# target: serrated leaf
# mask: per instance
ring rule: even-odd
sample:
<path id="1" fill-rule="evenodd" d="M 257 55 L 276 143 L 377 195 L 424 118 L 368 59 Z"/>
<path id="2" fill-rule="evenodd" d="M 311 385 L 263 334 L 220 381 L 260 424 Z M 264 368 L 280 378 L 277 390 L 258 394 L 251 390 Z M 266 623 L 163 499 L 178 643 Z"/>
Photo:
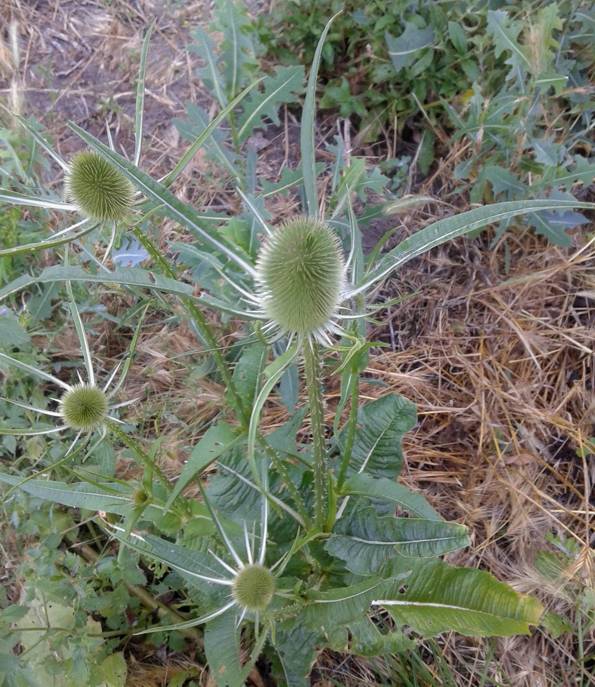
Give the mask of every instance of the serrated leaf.
<path id="1" fill-rule="evenodd" d="M 583 225 L 589 224 L 589 220 L 582 214 L 569 210 L 560 213 L 548 212 L 537 213 L 531 217 L 529 223 L 540 234 L 544 236 L 553 243 L 562 246 L 569 246 L 572 242 L 567 230 Z"/>
<path id="2" fill-rule="evenodd" d="M 208 138 L 206 133 L 208 128 L 212 126 L 207 113 L 204 109 L 193 103 L 186 103 L 185 108 L 187 115 L 185 119 L 175 118 L 173 124 L 184 138 L 193 141 L 204 139 L 204 147 L 207 152 L 234 176 L 238 176 L 235 167 L 236 157 L 228 145 L 228 135 L 220 128 L 215 128 Z"/>
<path id="3" fill-rule="evenodd" d="M 468 636 L 506 636 L 529 633 L 530 626 L 538 623 L 543 610 L 538 600 L 518 593 L 486 572 L 478 570 L 452 567 L 439 560 L 424 563 L 415 568 L 396 595 L 375 599 L 372 605 L 386 608 L 399 624 L 409 626 L 424 636 L 431 636 L 452 630 Z"/>
<path id="4" fill-rule="evenodd" d="M 204 646 L 211 679 L 218 687 L 243 687 L 244 683 L 240 652 L 240 629 L 237 625 L 236 613 L 232 609 L 226 613 L 212 620 L 205 625 L 204 638 Z"/>
<path id="5" fill-rule="evenodd" d="M 415 642 L 411 639 L 407 637 L 399 630 L 390 631 L 386 633 L 380 632 L 376 624 L 369 617 L 364 618 L 350 623 L 349 628 L 351 637 L 350 648 L 351 653 L 358 655 L 373 657 L 380 656 L 408 651 L 415 649 Z"/>
<path id="6" fill-rule="evenodd" d="M 310 687 L 309 675 L 317 655 L 321 641 L 319 633 L 311 631 L 302 626 L 293 623 L 289 629 L 279 628 L 276 632 L 276 639 L 274 645 L 280 660 L 287 687 Z"/>
<path id="7" fill-rule="evenodd" d="M 397 72 L 414 63 L 419 57 L 421 51 L 432 46 L 434 38 L 434 33 L 431 27 L 419 28 L 412 22 L 406 22 L 404 31 L 399 37 L 395 37 L 388 32 L 385 33 L 385 38 L 390 58 L 394 67 Z"/>
<path id="8" fill-rule="evenodd" d="M 263 125 L 263 119 L 268 118 L 277 126 L 280 122 L 278 115 L 278 110 L 281 105 L 295 102 L 298 96 L 303 92 L 305 72 L 304 67 L 299 65 L 284 67 L 277 67 L 274 74 L 264 80 L 262 92 L 255 91 L 245 100 L 242 114 L 238 120 L 239 129 L 238 134 L 240 141 L 245 140 L 257 128 Z"/>
<path id="9" fill-rule="evenodd" d="M 440 515 L 435 511 L 422 494 L 416 493 L 404 486 L 388 478 L 375 478 L 367 474 L 356 474 L 348 478 L 343 487 L 343 493 L 371 499 L 378 499 L 393 503 L 395 507 L 405 511 L 414 516 L 431 520 L 442 521 Z"/>
<path id="10" fill-rule="evenodd" d="M 510 55 L 506 62 L 511 68 L 508 77 L 514 76 L 520 78 L 522 73 L 520 70 L 525 69 L 530 69 L 531 64 L 519 42 L 519 35 L 523 29 L 523 22 L 512 20 L 509 15 L 505 10 L 489 10 L 487 14 L 487 33 L 491 35 L 494 41 L 495 54 L 498 58 L 501 54 L 505 53 Z"/>
<path id="11" fill-rule="evenodd" d="M 10 311 L 4 312 L 0 308 L 0 329 L 1 333 L 0 348 L 8 349 L 25 347 L 30 343 L 30 339 L 29 335 L 21 325 L 17 316 Z"/>
<path id="12" fill-rule="evenodd" d="M 391 516 L 381 517 L 371 508 L 354 510 L 337 522 L 334 529 L 325 546 L 327 552 L 343 561 L 348 570 L 358 575 L 377 574 L 381 566 L 397 554 L 407 557 L 435 557 L 464 547 L 469 544 L 466 527 L 458 524 L 417 518 L 399 518 Z"/>
<path id="13" fill-rule="evenodd" d="M 400 471 L 403 457 L 401 443 L 403 435 L 415 425 L 416 419 L 415 406 L 402 397 L 395 394 L 391 394 L 366 404 L 358 412 L 358 429 L 353 447 L 351 464 L 352 470 L 382 477 L 395 477 Z M 343 448 L 347 430 L 343 429 L 339 437 L 339 446 Z"/>
<path id="14" fill-rule="evenodd" d="M 190 458 L 186 463 L 165 506 L 167 511 L 177 497 L 190 482 L 223 454 L 229 450 L 240 440 L 241 436 L 235 429 L 223 421 L 210 427 L 193 449 Z"/>
<path id="15" fill-rule="evenodd" d="M 214 47 L 213 42 L 209 35 L 201 28 L 196 28 L 192 34 L 195 42 L 190 45 L 190 50 L 204 60 L 204 67 L 197 70 L 199 76 L 210 91 L 215 94 L 221 107 L 226 107 L 227 101 L 223 80 L 221 75 L 220 58 L 216 53 Z"/>
<path id="16" fill-rule="evenodd" d="M 488 180 L 491 184 L 495 196 L 504 193 L 512 194 L 508 197 L 514 197 L 526 192 L 526 188 L 524 184 L 520 182 L 517 176 L 508 170 L 498 165 L 487 165 L 482 171 L 482 176 Z"/>

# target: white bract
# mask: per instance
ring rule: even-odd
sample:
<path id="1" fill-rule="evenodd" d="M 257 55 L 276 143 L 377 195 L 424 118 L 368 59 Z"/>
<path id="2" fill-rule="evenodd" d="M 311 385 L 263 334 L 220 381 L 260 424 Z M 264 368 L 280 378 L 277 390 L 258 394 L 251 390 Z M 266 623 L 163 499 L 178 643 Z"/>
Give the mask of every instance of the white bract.
<path id="1" fill-rule="evenodd" d="M 59 398 L 52 398 L 57 404 L 56 410 L 47 410 L 6 398 L 1 399 L 11 404 L 55 420 L 58 424 L 51 428 L 34 428 L 28 429 L 0 427 L 0 435 L 29 436 L 56 434 L 73 430 L 77 433 L 65 455 L 69 455 L 83 434 L 90 435 L 95 431 L 99 431 L 99 441 L 104 439 L 106 432 L 106 421 L 125 424 L 113 415 L 114 411 L 136 402 L 138 398 L 118 403 L 112 403 L 123 384 L 129 366 L 125 366 L 117 382 L 113 384 L 121 365 L 117 364 L 102 386 L 97 383 L 87 339 L 78 310 L 72 296 L 72 290 L 68 282 L 67 287 L 71 297 L 71 311 L 81 347 L 86 373 L 86 380 L 77 371 L 78 381 L 72 385 L 32 365 L 27 364 L 7 354 L 0 352 L 0 361 L 29 373 L 60 388 L 61 394 Z"/>
<path id="2" fill-rule="evenodd" d="M 104 518 L 104 523 L 113 536 L 126 545 L 146 555 L 150 555 L 157 560 L 190 577 L 201 580 L 208 584 L 214 584 L 229 588 L 229 598 L 218 608 L 197 618 L 170 625 L 160 625 L 143 630 L 136 634 L 143 634 L 188 628 L 208 622 L 222 615 L 235 607 L 239 613 L 237 625 L 241 624 L 245 617 L 249 616 L 258 627 L 262 613 L 266 611 L 277 592 L 276 579 L 282 572 L 287 560 L 286 554 L 270 568 L 265 565 L 268 533 L 269 514 L 267 497 L 263 495 L 261 505 L 260 531 L 258 536 L 252 527 L 251 533 L 245 519 L 243 523 L 244 554 L 240 553 L 231 540 L 216 512 L 203 491 L 203 497 L 221 539 L 231 559 L 225 560 L 209 549 L 209 554 L 217 567 L 205 569 L 187 568 L 172 560 L 150 552 L 150 542 L 141 534 L 137 532 L 128 533 L 123 527 L 110 523 Z"/>

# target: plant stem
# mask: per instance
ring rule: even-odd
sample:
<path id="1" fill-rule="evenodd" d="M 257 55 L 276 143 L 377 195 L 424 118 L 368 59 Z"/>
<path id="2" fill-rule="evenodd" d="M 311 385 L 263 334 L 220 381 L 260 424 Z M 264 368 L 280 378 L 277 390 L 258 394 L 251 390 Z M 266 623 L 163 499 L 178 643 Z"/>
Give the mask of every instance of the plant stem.
<path id="1" fill-rule="evenodd" d="M 326 521 L 327 467 L 327 456 L 325 440 L 324 414 L 322 388 L 321 363 L 317 343 L 311 340 L 305 340 L 303 347 L 305 378 L 310 408 L 310 414 L 314 463 L 314 523 L 318 528 L 323 529 Z"/>

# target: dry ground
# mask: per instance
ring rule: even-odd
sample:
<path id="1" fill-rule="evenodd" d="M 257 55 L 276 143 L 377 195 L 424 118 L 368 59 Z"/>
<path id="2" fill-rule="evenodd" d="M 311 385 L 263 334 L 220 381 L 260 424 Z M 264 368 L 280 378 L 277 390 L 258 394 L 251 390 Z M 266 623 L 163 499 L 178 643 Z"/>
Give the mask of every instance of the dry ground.
<path id="1" fill-rule="evenodd" d="M 452 244 L 413 264 L 378 290 L 378 301 L 402 295 L 404 304 L 382 311 L 370 328 L 370 337 L 386 344 L 371 355 L 364 392 L 367 399 L 395 390 L 418 404 L 420 423 L 406 439 L 405 481 L 425 493 L 444 516 L 467 524 L 473 534 L 473 546 L 452 559 L 461 564 L 482 566 L 520 589 L 538 594 L 548 608 L 574 616 L 578 589 L 593 585 L 589 490 L 595 476 L 586 449 L 595 421 L 593 346 L 595 327 L 595 244 L 586 242 L 584 230 L 571 250 L 559 250 L 527 232 L 512 233 L 492 247 L 491 236 Z M 7 40 L 0 54 L 4 77 L 0 99 L 40 118 L 66 157 L 78 146 L 63 124 L 69 118 L 99 134 L 108 123 L 120 144 L 130 150 L 136 69 L 141 33 L 154 15 L 158 18 L 148 67 L 145 169 L 166 169 L 183 149 L 170 120 L 183 112 L 183 101 L 208 98 L 192 71 L 193 59 L 185 49 L 189 28 L 209 15 L 204 2 L 83 1 L 24 2 L 3 0 L 3 19 L 16 21 L 21 63 L 14 71 Z M 508 684 L 514 687 L 541 687 L 595 684 L 593 677 L 579 671 L 575 656 L 593 649 L 592 638 L 584 637 L 579 648 L 576 633 L 562 634 L 557 640 L 538 630 L 531 636 L 486 643 L 448 635 L 440 643 L 459 686 Z M 216 408 L 223 389 L 205 385 L 197 401 L 194 384 L 185 380 L 185 358 L 197 346 L 190 332 L 150 322 L 142 339 L 131 383 L 151 395 L 153 403 L 165 407 L 174 390 L 179 399 L 176 417 L 197 428 Z M 577 544 L 575 562 L 563 572 L 558 583 L 546 582 L 535 569 L 535 556 L 551 534 Z M 168 676 L 189 665 L 179 658 L 130 657 L 131 685 L 166 685 Z M 215 179 L 197 180 L 206 163 L 200 157 L 177 191 L 184 197 L 204 203 L 217 196 Z M 351 677 L 338 677 L 336 660 L 321 658 L 318 684 L 373 683 L 365 663 L 349 669 Z M 170 437 L 166 468 L 178 471 L 190 441 L 182 422 L 164 423 Z M 451 208 L 431 204 L 411 215 L 396 218 L 403 236 Z M 447 190 L 451 159 L 446 159 L 425 191 L 439 197 Z M 102 341 L 105 358 L 117 355 L 121 344 L 105 335 Z M 282 419 L 283 409 L 272 403 L 265 421 L 272 427 Z M 161 239 L 164 247 L 178 230 L 166 224 Z M 337 390 L 330 384 L 327 393 L 330 420 Z M 275 176 L 280 170 L 264 156 L 263 171 Z M 293 209 L 286 204 L 276 210 L 284 215 Z M 294 154 L 289 136 L 287 146 L 290 160 Z"/>

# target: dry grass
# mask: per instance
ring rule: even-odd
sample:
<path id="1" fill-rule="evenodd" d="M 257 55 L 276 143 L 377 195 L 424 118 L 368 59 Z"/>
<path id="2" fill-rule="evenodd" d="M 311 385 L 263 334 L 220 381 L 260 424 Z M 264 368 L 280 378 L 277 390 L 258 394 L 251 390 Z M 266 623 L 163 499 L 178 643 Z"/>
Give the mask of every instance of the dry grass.
<path id="1" fill-rule="evenodd" d="M 526 232 L 510 233 L 492 249 L 487 238 L 452 244 L 415 263 L 381 287 L 378 300 L 403 296 L 403 305 L 381 312 L 369 335 L 388 344 L 372 354 L 362 395 L 369 399 L 388 392 L 399 392 L 417 404 L 421 421 L 405 442 L 407 460 L 402 479 L 425 493 L 444 516 L 467 524 L 472 532 L 473 546 L 451 559 L 457 563 L 482 567 L 524 591 L 538 594 L 547 607 L 576 619 L 577 590 L 593 586 L 590 505 L 593 466 L 579 450 L 592 435 L 595 418 L 593 349 L 595 318 L 595 245 L 578 242 L 573 250 L 563 252 Z M 145 169 L 153 173 L 168 169 L 183 147 L 170 120 L 183 112 L 183 100 L 207 97 L 192 74 L 193 61 L 185 49 L 188 25 L 208 15 L 204 2 L 46 2 L 34 4 L 14 0 L 3 7 L 4 19 L 14 21 L 21 49 L 17 71 L 8 34 L 0 46 L 0 96 L 41 118 L 66 158 L 79 145 L 65 130 L 64 121 L 71 118 L 95 133 L 104 132 L 106 121 L 122 146 L 130 150 L 134 105 L 133 89 L 141 34 L 154 14 L 158 15 L 148 74 Z M 187 379 L 187 362 L 201 359 L 194 335 L 183 325 L 155 317 L 147 322 L 130 379 L 131 394 L 150 398 L 151 427 L 167 437 L 166 469 L 173 474 L 180 468 L 191 439 L 217 410 L 224 391 L 204 378 Z M 486 643 L 453 635 L 441 639 L 442 655 L 460 686 L 499 685 L 538 687 L 595 684 L 593 678 L 581 671 L 576 656 L 593 649 L 592 638 L 566 633 L 555 639 L 538 630 L 532 636 Z M 130 685 L 164 685 L 183 670 L 206 685 L 202 668 L 169 653 L 147 663 L 142 655 L 130 660 Z M 536 552 L 548 546 L 548 534 L 574 541 L 580 553 L 558 583 L 546 582 L 534 568 Z M 221 196 L 216 177 L 205 176 L 198 191 L 195 176 L 208 165 L 199 156 L 176 190 L 182 198 L 202 203 L 223 202 L 237 211 L 236 199 Z M 320 673 L 342 684 L 376 684 L 369 664 L 325 654 L 320 660 Z M 294 156 L 295 140 L 290 116 L 265 146 L 283 149 L 281 158 L 263 155 L 261 171 L 274 178 Z M 450 169 L 466 151 L 457 148 L 439 166 L 427 186 L 438 197 L 449 191 Z M 105 329 L 94 344 L 107 365 L 120 354 L 127 342 Z M 439 205 L 400 220 L 403 231 L 412 231 L 448 208 Z M 272 428 L 285 417 L 281 407 L 271 403 L 264 421 Z M 175 227 L 164 222 L 160 239 L 162 248 L 179 236 Z M 274 207 L 277 215 L 290 214 L 294 208 L 291 198 Z M 327 390 L 330 421 L 337 394 L 332 382 Z M 428 648 L 426 660 L 432 671 L 436 662 Z"/>

